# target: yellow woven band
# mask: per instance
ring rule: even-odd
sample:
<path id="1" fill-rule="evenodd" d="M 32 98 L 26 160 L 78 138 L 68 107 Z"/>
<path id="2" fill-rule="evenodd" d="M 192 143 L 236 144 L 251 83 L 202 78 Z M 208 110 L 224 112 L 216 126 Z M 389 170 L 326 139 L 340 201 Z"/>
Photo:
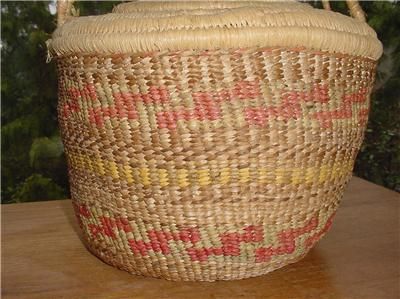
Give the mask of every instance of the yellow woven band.
<path id="1" fill-rule="evenodd" d="M 156 185 L 163 187 L 172 185 L 183 188 L 194 186 L 222 185 L 235 183 L 242 184 L 249 184 L 253 182 L 264 184 L 278 184 L 282 183 L 301 184 L 310 184 L 316 181 L 322 183 L 340 178 L 347 175 L 352 171 L 353 165 L 352 161 L 330 163 L 317 166 L 302 168 L 276 168 L 270 169 L 262 167 L 247 167 L 243 168 L 233 167 L 218 167 L 217 161 L 208 161 L 199 168 L 194 162 L 188 163 L 188 167 L 176 169 L 170 167 L 170 169 L 156 167 L 152 168 L 144 166 L 142 167 L 134 167 L 128 164 L 118 164 L 115 162 L 76 153 L 69 153 L 69 162 L 71 167 L 78 170 L 88 171 L 99 176 L 106 176 L 145 186 Z"/>

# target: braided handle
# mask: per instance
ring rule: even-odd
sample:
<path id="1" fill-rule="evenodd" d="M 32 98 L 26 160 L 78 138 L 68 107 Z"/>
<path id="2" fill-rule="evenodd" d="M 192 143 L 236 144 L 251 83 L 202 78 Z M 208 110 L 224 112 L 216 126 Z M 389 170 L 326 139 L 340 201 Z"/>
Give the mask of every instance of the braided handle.
<path id="1" fill-rule="evenodd" d="M 61 26 L 70 16 L 76 16 L 78 13 L 73 6 L 73 4 L 74 0 L 58 0 L 57 3 L 57 26 Z"/>
<path id="2" fill-rule="evenodd" d="M 361 6 L 360 5 L 358 0 L 346 0 L 347 5 L 350 12 L 350 15 L 354 18 L 361 21 L 366 22 L 366 17 L 364 12 Z M 329 10 L 331 10 L 331 8 L 328 0 L 322 0 L 322 4 L 324 9 Z"/>

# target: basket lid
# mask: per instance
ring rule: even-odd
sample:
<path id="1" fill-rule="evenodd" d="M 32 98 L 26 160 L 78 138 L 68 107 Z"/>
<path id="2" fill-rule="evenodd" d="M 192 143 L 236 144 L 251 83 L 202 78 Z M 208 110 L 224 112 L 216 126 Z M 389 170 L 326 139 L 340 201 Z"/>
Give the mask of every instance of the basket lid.
<path id="1" fill-rule="evenodd" d="M 99 16 L 69 17 L 54 33 L 48 45 L 51 55 L 91 54 L 103 55 L 144 52 L 186 50 L 191 49 L 208 50 L 222 48 L 240 48 L 257 46 L 264 47 L 288 47 L 295 48 L 302 47 L 315 50 L 362 56 L 376 60 L 382 55 L 382 46 L 374 31 L 367 23 L 335 12 L 313 8 L 308 4 L 291 1 L 280 2 L 262 1 L 194 1 L 190 2 L 154 1 L 139 1 L 117 5 L 111 13 Z"/>

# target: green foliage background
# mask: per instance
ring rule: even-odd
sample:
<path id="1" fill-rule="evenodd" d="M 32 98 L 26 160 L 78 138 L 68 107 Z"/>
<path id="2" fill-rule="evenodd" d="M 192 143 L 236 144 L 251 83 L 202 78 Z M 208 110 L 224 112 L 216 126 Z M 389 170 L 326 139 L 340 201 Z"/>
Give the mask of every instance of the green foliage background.
<path id="1" fill-rule="evenodd" d="M 1 167 L 2 171 L 2 203 L 61 199 L 69 197 L 67 171 L 63 149 L 58 130 L 56 113 L 57 97 L 57 81 L 54 64 L 46 64 L 46 42 L 55 28 L 55 16 L 50 12 L 49 5 L 55 5 L 51 2 L 20 2 L 1 2 L 1 58 L 2 137 Z M 354 174 L 400 192 L 400 33 L 400 6 L 394 2 L 361 2 L 368 16 L 368 22 L 377 32 L 384 45 L 384 55 L 380 62 L 375 90 L 372 100 L 370 119 L 364 143 L 356 163 Z M 81 15 L 94 15 L 108 12 L 119 2 L 105 1 L 96 1 L 86 2 L 80 1 L 77 5 Z M 347 13 L 346 5 L 342 2 L 332 2 L 333 10 Z M 309 1 L 313 6 L 320 7 L 320 3 L 316 1 Z"/>

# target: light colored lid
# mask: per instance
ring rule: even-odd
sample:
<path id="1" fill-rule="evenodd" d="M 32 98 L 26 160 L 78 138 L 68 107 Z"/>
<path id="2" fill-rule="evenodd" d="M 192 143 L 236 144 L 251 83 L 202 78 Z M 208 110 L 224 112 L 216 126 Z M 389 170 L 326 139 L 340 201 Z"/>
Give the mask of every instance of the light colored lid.
<path id="1" fill-rule="evenodd" d="M 200 49 L 207 50 L 222 48 L 240 48 L 257 46 L 264 47 L 288 47 L 293 48 L 304 47 L 309 49 L 361 56 L 376 60 L 382 55 L 382 46 L 373 29 L 364 21 L 330 11 L 313 8 L 307 4 L 291 1 L 280 2 L 262 1 L 212 1 L 178 2 L 142 1 L 121 4 L 115 7 L 112 13 L 98 16 L 78 17 L 69 17 L 54 33 L 48 45 L 52 55 L 90 54 L 115 54 L 174 50 Z"/>

